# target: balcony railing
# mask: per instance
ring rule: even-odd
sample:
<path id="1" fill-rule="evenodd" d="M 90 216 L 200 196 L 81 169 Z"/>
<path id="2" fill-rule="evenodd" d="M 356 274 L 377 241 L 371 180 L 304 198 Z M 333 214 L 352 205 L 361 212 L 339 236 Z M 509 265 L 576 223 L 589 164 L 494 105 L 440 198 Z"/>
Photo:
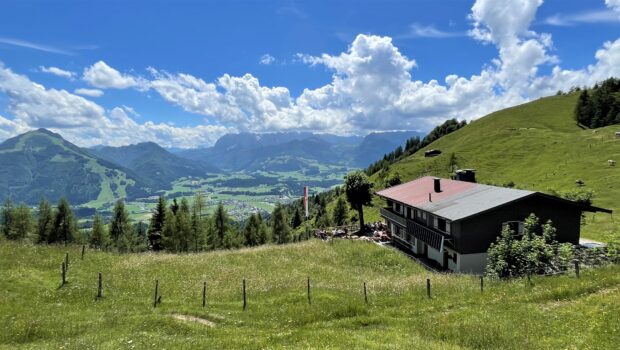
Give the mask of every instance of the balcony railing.
<path id="1" fill-rule="evenodd" d="M 424 242 L 433 248 L 442 251 L 446 242 L 451 241 L 451 239 L 443 234 L 437 231 L 411 220 L 407 219 L 403 216 L 389 208 L 380 208 L 380 213 L 383 217 L 392 222 L 406 228 L 406 232 L 410 235 Z"/>
<path id="2" fill-rule="evenodd" d="M 411 235 L 424 242 L 430 246 L 438 250 L 442 251 L 444 244 L 445 236 L 440 233 L 436 231 L 419 224 L 411 220 L 407 220 L 407 232 Z"/>
<path id="3" fill-rule="evenodd" d="M 398 213 L 389 208 L 380 208 L 380 214 L 387 219 L 401 226 L 402 227 L 407 227 L 407 222 L 406 218 L 402 216 Z"/>

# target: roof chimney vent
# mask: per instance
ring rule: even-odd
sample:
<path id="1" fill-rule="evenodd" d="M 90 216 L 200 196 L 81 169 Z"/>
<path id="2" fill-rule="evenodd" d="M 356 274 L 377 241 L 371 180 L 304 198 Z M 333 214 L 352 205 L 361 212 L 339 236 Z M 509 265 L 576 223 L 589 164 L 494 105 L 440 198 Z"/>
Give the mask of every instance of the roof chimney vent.
<path id="1" fill-rule="evenodd" d="M 440 178 L 436 178 L 438 177 L 434 178 L 434 191 L 437 193 L 441 192 L 441 185 Z"/>
<path id="2" fill-rule="evenodd" d="M 475 174 L 476 173 L 474 169 L 461 169 L 456 171 L 456 173 L 455 180 L 476 183 Z"/>

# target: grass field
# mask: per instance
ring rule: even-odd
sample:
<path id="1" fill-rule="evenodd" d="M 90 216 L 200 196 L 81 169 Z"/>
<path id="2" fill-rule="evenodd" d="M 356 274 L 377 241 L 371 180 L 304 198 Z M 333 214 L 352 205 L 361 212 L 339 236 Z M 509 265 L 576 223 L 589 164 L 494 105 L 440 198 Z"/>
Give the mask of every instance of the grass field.
<path id="1" fill-rule="evenodd" d="M 532 286 L 522 279 L 508 282 L 486 280 L 483 294 L 477 277 L 429 273 L 400 253 L 366 242 L 336 241 L 331 244 L 314 240 L 303 243 L 232 251 L 182 255 L 158 254 L 125 255 L 88 251 L 84 260 L 79 260 L 79 247 L 49 247 L 0 242 L 0 349 L 138 349 L 253 348 L 456 349 L 615 349 L 620 342 L 620 266 L 614 266 L 582 271 L 579 280 L 573 274 L 553 277 L 534 277 Z M 66 251 L 70 254 L 69 283 L 60 289 L 59 267 Z M 98 271 L 104 274 L 104 299 L 95 301 Z M 155 309 L 152 305 L 154 282 L 160 280 L 162 303 Z M 248 308 L 243 312 L 241 285 L 245 277 L 248 288 Z M 208 281 L 207 308 L 201 306 L 202 283 Z M 312 305 L 308 305 L 306 287 L 308 275 L 311 279 Z M 427 299 L 425 287 L 427 276 L 432 282 L 432 299 Z M 367 282 L 369 305 L 364 304 L 362 283 Z M 193 316 L 199 319 L 179 320 L 172 315 Z"/>
<path id="2" fill-rule="evenodd" d="M 465 127 L 434 142 L 425 148 L 391 166 L 390 172 L 398 172 L 404 182 L 425 175 L 447 177 L 451 176 L 450 155 L 454 153 L 459 168 L 475 168 L 478 182 L 502 185 L 512 182 L 519 188 L 547 192 L 562 192 L 574 190 L 592 190 L 594 194 L 593 205 L 611 209 L 617 213 L 620 209 L 620 166 L 609 166 L 608 159 L 620 161 L 620 139 L 615 137 L 614 132 L 620 131 L 620 125 L 610 126 L 595 131 L 578 127 L 573 118 L 573 111 L 577 98 L 577 94 L 543 98 L 529 103 L 499 111 L 477 120 Z M 603 241 L 620 240 L 620 220 L 614 220 L 610 214 L 587 214 L 586 224 L 582 230 L 582 236 Z M 379 220 L 378 208 L 383 204 L 376 198 L 374 206 L 366 211 L 367 220 Z M 443 154 L 432 158 L 424 158 L 424 150 L 439 149 Z M 381 182 L 376 175 L 372 179 L 377 183 L 375 189 L 381 189 Z M 576 180 L 582 180 L 585 185 L 581 187 L 576 186 Z"/>

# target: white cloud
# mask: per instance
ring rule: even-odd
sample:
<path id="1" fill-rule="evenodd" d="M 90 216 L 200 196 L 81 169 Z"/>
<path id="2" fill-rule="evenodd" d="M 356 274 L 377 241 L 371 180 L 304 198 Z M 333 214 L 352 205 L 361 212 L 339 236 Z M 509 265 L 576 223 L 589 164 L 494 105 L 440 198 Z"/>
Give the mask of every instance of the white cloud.
<path id="1" fill-rule="evenodd" d="M 74 90 L 74 93 L 80 95 L 92 97 L 99 97 L 103 95 L 104 93 L 102 90 L 96 89 L 79 88 Z"/>
<path id="2" fill-rule="evenodd" d="M 61 77 L 73 80 L 75 73 L 70 71 L 64 70 L 60 68 L 56 67 L 50 67 L 40 66 L 39 68 L 41 72 L 55 75 Z"/>
<path id="3" fill-rule="evenodd" d="M 186 147 L 207 146 L 212 144 L 223 134 L 237 131 L 236 128 L 217 125 L 202 125 L 190 127 L 176 127 L 171 125 L 149 121 L 139 124 L 128 115 L 139 116 L 132 108 L 126 106 L 116 107 L 108 111 L 92 101 L 63 90 L 49 89 L 40 84 L 33 82 L 27 77 L 14 72 L 0 63 L 0 93 L 7 95 L 7 110 L 14 118 L 0 117 L 0 139 L 3 140 L 32 129 L 46 128 L 59 133 L 69 140 L 81 146 L 91 146 L 99 144 L 120 145 L 145 141 L 153 141 L 165 146 Z"/>
<path id="4" fill-rule="evenodd" d="M 259 63 L 263 65 L 269 65 L 275 62 L 276 61 L 275 57 L 274 57 L 269 54 L 265 54 L 261 56 L 259 60 Z"/>
<path id="5" fill-rule="evenodd" d="M 605 0 L 605 2 L 608 7 L 613 9 L 619 12 L 620 12 L 620 0 Z"/>
<path id="6" fill-rule="evenodd" d="M 84 70 L 82 79 L 92 86 L 103 89 L 109 88 L 118 89 L 136 88 L 141 89 L 145 88 L 145 82 L 142 78 L 120 73 L 119 71 L 109 66 L 103 61 L 99 61 Z"/>
<path id="7" fill-rule="evenodd" d="M 409 32 L 399 37 L 404 38 L 451 38 L 465 36 L 465 33 L 457 32 L 450 32 L 441 30 L 431 25 L 426 26 L 417 23 L 413 23 L 409 28 Z"/>
<path id="8" fill-rule="evenodd" d="M 42 44 L 40 44 L 14 38 L 0 37 L 0 44 L 10 45 L 12 46 L 24 48 L 31 49 L 44 52 L 65 55 L 74 55 L 73 52 L 56 47 Z"/>
<path id="9" fill-rule="evenodd" d="M 557 14 L 546 18 L 542 23 L 555 26 L 573 26 L 582 23 L 607 23 L 620 22 L 620 16 L 616 12 L 609 10 L 590 11 L 579 13 L 565 15 L 563 14 Z"/>

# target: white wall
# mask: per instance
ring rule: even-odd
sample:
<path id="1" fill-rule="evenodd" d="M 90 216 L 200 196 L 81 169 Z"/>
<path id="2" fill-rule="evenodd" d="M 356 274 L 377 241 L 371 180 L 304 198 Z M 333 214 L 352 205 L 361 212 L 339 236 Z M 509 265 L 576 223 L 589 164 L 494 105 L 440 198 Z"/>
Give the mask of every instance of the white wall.
<path id="1" fill-rule="evenodd" d="M 440 264 L 441 265 L 443 265 L 443 254 L 438 251 L 440 250 L 437 250 L 429 246 L 428 247 L 428 258 L 434 260 Z"/>
<path id="2" fill-rule="evenodd" d="M 473 273 L 480 274 L 484 272 L 486 266 L 487 260 L 487 253 L 479 253 L 475 254 L 459 254 L 457 257 L 457 269 L 456 271 L 464 273 Z"/>

